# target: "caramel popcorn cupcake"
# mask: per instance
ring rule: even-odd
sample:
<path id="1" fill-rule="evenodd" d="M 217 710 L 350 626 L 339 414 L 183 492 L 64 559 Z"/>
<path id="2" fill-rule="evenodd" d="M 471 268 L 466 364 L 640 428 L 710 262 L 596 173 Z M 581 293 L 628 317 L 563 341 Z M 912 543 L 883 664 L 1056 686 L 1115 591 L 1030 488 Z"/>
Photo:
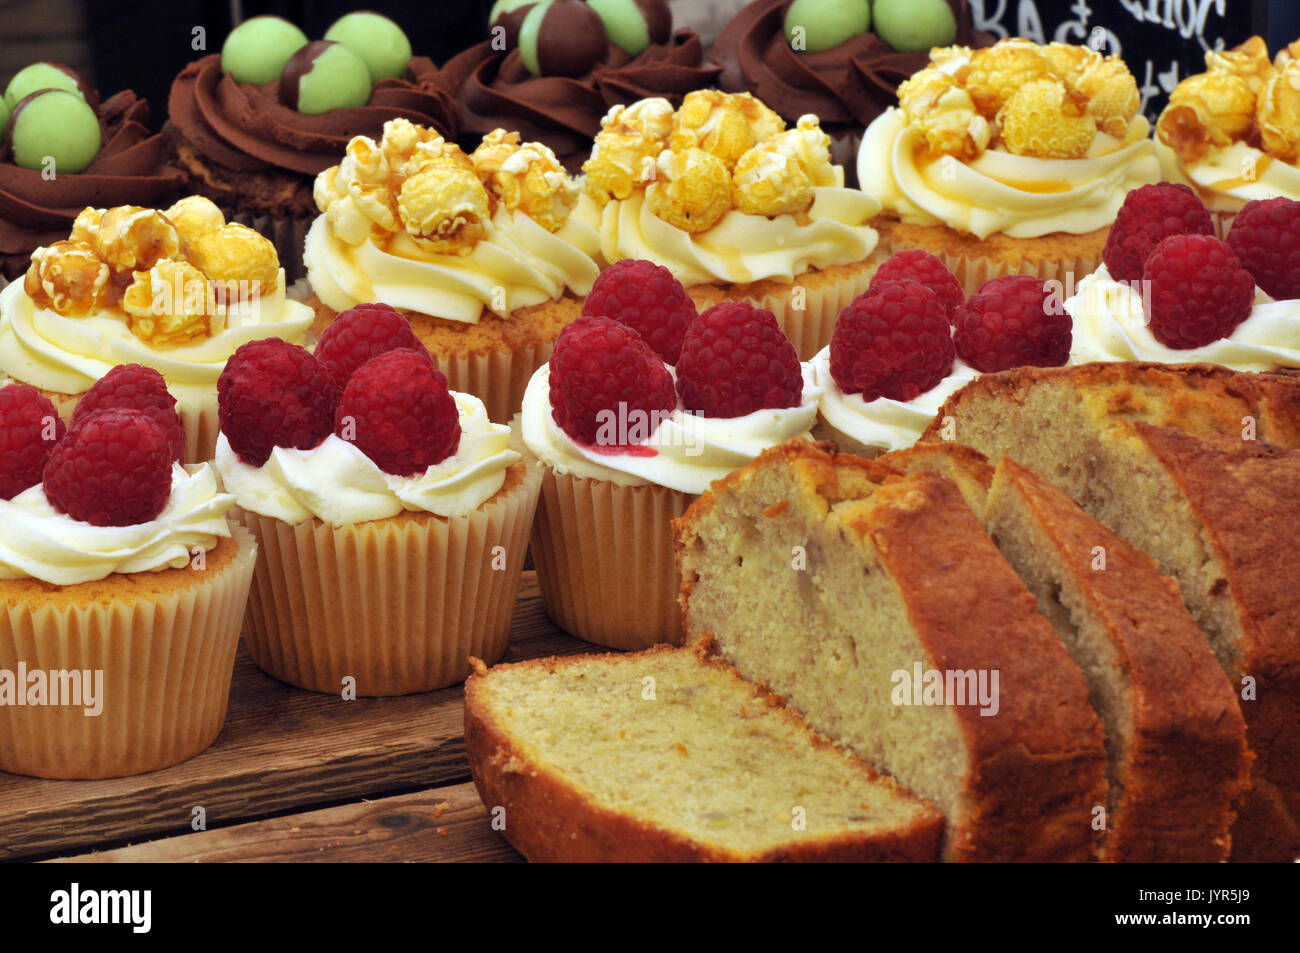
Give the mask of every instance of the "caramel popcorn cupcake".
<path id="1" fill-rule="evenodd" d="M 383 303 L 401 310 L 454 389 L 481 397 L 493 421 L 506 422 L 518 411 L 530 374 L 547 360 L 560 329 L 580 315 L 581 301 L 598 275 L 596 232 L 572 214 L 580 189 L 545 145 L 521 142 L 517 133 L 493 131 L 469 154 L 434 131 L 399 119 L 386 123 L 380 142 L 358 135 L 349 144 L 343 161 L 317 177 L 314 197 L 321 212 L 308 233 L 304 252 L 318 331 L 328 327 L 338 313 L 363 303 Z"/>
<path id="2" fill-rule="evenodd" d="M 1191 76 L 1178 83 L 1156 125 L 1156 149 L 1166 180 L 1192 186 L 1214 216 L 1220 236 L 1226 236 L 1237 213 L 1250 201 L 1277 198 L 1300 199 L 1300 40 L 1284 48 L 1271 61 L 1265 40 L 1256 35 L 1232 50 L 1206 52 L 1206 72 Z"/>
<path id="3" fill-rule="evenodd" d="M 161 211 L 134 206 L 83 210 L 75 219 L 69 238 L 35 250 L 26 274 L 0 292 L 0 376 L 37 387 L 54 402 L 62 416 L 69 419 L 78 400 L 115 365 L 133 362 L 159 370 L 177 399 L 186 434 L 185 460 L 195 462 L 211 459 L 218 432 L 216 382 L 227 358 L 244 342 L 273 335 L 300 341 L 312 322 L 312 309 L 286 297 L 285 275 L 271 242 L 248 227 L 228 222 L 208 199 L 190 196 Z"/>
<path id="4" fill-rule="evenodd" d="M 889 252 L 913 247 L 937 255 L 972 294 L 989 278 L 1016 272 L 1064 282 L 1067 274 L 1085 275 L 1096 268 L 1114 219 L 1128 191 L 1159 180 L 1160 172 L 1147 120 L 1139 114 L 1140 99 L 1135 80 L 1120 58 L 1060 42 L 1044 46 L 1013 38 L 981 50 L 953 47 L 931 50 L 931 64 L 899 87 L 899 107 L 887 111 L 868 128 L 857 158 L 861 188 L 879 199 L 885 211 L 875 223 Z"/>
<path id="5" fill-rule="evenodd" d="M 650 260 L 669 268 L 702 309 L 725 300 L 745 300 L 772 312 L 804 360 L 827 343 L 837 312 L 866 288 L 875 265 L 876 232 L 866 223 L 880 211 L 879 203 L 858 191 L 844 188 L 844 170 L 830 161 L 830 140 L 813 115 L 802 116 L 793 128 L 754 96 L 706 90 L 689 93 L 677 111 L 663 98 L 644 99 L 625 107 L 616 105 L 605 115 L 590 158 L 584 165 L 585 188 L 575 215 L 599 231 L 601 253 L 607 264 L 629 258 Z"/>

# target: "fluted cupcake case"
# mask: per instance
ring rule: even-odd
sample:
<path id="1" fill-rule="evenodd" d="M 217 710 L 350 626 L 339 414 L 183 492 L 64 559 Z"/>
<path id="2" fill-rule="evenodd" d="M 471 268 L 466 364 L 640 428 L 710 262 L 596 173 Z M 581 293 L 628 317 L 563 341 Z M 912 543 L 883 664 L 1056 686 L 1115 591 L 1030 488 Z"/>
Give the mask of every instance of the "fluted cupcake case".
<path id="1" fill-rule="evenodd" d="M 50 779 L 97 779 L 141 774 L 177 764 L 207 749 L 217 737 L 225 720 L 235 656 L 257 553 L 257 545 L 245 530 L 232 525 L 232 540 L 205 555 L 206 562 L 141 580 L 139 585 L 117 584 L 123 577 L 58 589 L 51 598 L 18 598 L 0 603 L 0 670 L 16 673 L 21 663 L 27 671 L 103 672 L 102 712 L 87 716 L 83 706 L 0 705 L 0 770 Z M 219 559 L 223 546 L 232 546 L 233 553 Z"/>
<path id="2" fill-rule="evenodd" d="M 314 518 L 295 525 L 244 510 L 235 515 L 263 546 L 249 602 L 244 638 L 254 662 L 271 676 L 298 687 L 337 695 L 353 687 L 357 696 L 388 696 L 430 691 L 462 681 L 468 674 L 470 655 L 492 664 L 504 655 L 541 481 L 539 465 L 528 460 L 513 464 L 501 491 L 472 514 L 449 518 L 414 512 L 352 525 L 334 526 Z"/>

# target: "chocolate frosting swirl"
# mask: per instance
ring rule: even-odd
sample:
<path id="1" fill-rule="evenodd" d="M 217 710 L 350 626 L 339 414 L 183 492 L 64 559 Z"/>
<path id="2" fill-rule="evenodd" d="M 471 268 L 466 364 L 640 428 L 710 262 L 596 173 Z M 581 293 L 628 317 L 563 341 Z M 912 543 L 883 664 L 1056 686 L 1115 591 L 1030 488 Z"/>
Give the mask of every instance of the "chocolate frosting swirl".
<path id="1" fill-rule="evenodd" d="M 540 141 L 550 147 L 572 172 L 576 170 L 588 155 L 604 114 L 612 105 L 629 103 L 646 97 L 661 96 L 678 106 L 687 92 L 715 85 L 720 68 L 703 64 L 703 46 L 697 33 L 680 29 L 666 44 L 653 44 L 635 58 L 611 43 L 603 61 L 583 77 L 533 76 L 524 65 L 517 49 L 504 53 L 492 49 L 490 42 L 483 42 L 453 57 L 443 67 L 438 81 L 456 98 L 465 147 L 472 148 L 480 137 L 500 127 L 519 132 L 526 141 Z"/>
<path id="2" fill-rule="evenodd" d="M 822 52 L 796 52 L 790 48 L 784 30 L 784 16 L 790 0 L 756 0 L 741 9 L 720 32 L 712 56 L 723 67 L 719 85 L 727 91 L 750 91 L 791 123 L 807 112 L 818 115 L 824 127 L 866 126 L 888 107 L 897 104 L 897 86 L 929 63 L 928 52 L 898 52 L 873 33 L 861 34 Z M 974 30 L 967 0 L 948 0 L 958 24 L 956 45 L 990 46 L 996 38 Z"/>
<path id="3" fill-rule="evenodd" d="M 117 205 L 168 206 L 174 198 L 181 183 L 181 173 L 164 162 L 165 139 L 148 131 L 149 105 L 130 91 L 122 91 L 98 105 L 103 145 L 93 162 L 79 174 L 59 173 L 47 180 L 40 170 L 25 169 L 8 161 L 0 162 L 0 267 L 7 278 L 15 278 L 26 269 L 29 256 L 36 248 L 68 237 L 76 215 L 87 206 L 106 207 Z"/>
<path id="4" fill-rule="evenodd" d="M 367 106 L 337 109 L 318 115 L 305 115 L 282 104 L 279 97 L 280 80 L 261 85 L 239 83 L 221 71 L 220 54 L 212 54 L 188 65 L 173 82 L 168 102 L 171 125 L 207 160 L 235 172 L 285 171 L 313 177 L 340 160 L 349 141 L 357 134 L 379 139 L 385 120 L 402 117 L 449 135 L 455 134 L 455 109 L 450 97 L 433 83 L 438 71 L 429 58 L 415 57 L 409 62 L 407 77 L 377 82 Z"/>

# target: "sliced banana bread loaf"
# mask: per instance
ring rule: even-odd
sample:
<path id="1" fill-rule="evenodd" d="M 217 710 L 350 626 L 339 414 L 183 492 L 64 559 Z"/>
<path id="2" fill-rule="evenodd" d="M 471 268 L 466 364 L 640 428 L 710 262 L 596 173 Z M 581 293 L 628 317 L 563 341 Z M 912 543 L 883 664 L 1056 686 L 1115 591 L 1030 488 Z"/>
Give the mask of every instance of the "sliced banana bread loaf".
<path id="1" fill-rule="evenodd" d="M 943 809 L 947 817 L 944 857 L 954 860 L 1087 860 L 1095 857 L 1099 838 L 1093 809 L 1105 804 L 1105 754 L 1100 723 L 1089 704 L 1087 684 L 1032 597 L 994 545 L 952 481 L 929 471 L 898 477 L 891 467 L 837 453 L 832 445 L 793 441 L 764 453 L 751 465 L 717 482 L 676 524 L 687 637 L 732 661 L 742 676 L 786 697 L 816 728 Z"/>
<path id="2" fill-rule="evenodd" d="M 479 662 L 465 689 L 465 737 L 474 781 L 485 806 L 510 842 L 532 861 L 930 861 L 936 859 L 944 820 L 937 810 L 814 733 L 805 721 L 774 697 L 743 681 L 730 667 L 686 649 L 662 646 L 638 653 L 552 658 L 486 668 Z"/>

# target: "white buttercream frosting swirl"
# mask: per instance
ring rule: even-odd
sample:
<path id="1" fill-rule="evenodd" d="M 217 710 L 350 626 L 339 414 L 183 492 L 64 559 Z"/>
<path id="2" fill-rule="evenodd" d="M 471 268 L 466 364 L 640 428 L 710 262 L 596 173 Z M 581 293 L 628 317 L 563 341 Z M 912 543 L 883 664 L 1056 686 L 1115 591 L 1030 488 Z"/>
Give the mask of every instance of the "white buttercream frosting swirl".
<path id="1" fill-rule="evenodd" d="M 571 215 L 556 232 L 550 232 L 521 211 L 508 211 L 502 206 L 487 226 L 485 235 L 465 254 L 438 254 L 419 247 L 405 232 L 390 235 L 382 247 L 369 238 L 354 246 L 340 239 L 325 214 L 318 217 L 306 237 L 304 259 L 312 289 L 326 306 L 340 312 L 361 303 L 381 303 L 435 317 L 465 323 L 477 323 L 486 310 L 504 317 L 515 310 L 561 298 L 567 291 L 585 297 L 597 277 L 599 240 L 594 228 Z"/>
<path id="2" fill-rule="evenodd" d="M 1135 361 L 1173 363 L 1204 362 L 1222 365 L 1241 371 L 1263 371 L 1286 367 L 1300 367 L 1300 300 L 1275 301 L 1258 289 L 1250 316 L 1227 337 L 1198 348 L 1175 351 L 1156 340 L 1149 327 L 1140 283 L 1121 282 L 1111 277 L 1105 264 L 1080 281 L 1074 294 L 1063 303 L 1073 320 L 1073 339 L 1070 364 L 1098 361 Z"/>
<path id="3" fill-rule="evenodd" d="M 766 409 L 735 418 L 708 418 L 685 410 L 680 404 L 649 436 L 629 450 L 591 447 L 575 442 L 554 420 L 550 403 L 549 365 L 542 365 L 531 378 L 523 400 L 522 435 L 527 447 L 543 462 L 559 472 L 583 478 L 609 481 L 621 485 L 656 484 L 688 494 L 701 495 L 714 481 L 753 461 L 762 451 L 794 437 L 807 436 L 816 418 L 820 388 L 814 383 L 807 365 L 803 366 L 804 385 L 800 405 L 790 408 Z M 638 422 L 629 418 L 624 429 L 632 433 Z"/>
<path id="4" fill-rule="evenodd" d="M 393 517 L 405 511 L 426 512 L 449 518 L 471 513 L 502 489 L 508 467 L 522 457 L 509 447 L 510 427 L 492 423 L 481 401 L 473 395 L 451 392 L 460 413 L 461 437 L 455 453 L 416 476 L 404 477 L 384 472 L 353 443 L 332 434 L 316 447 L 306 450 L 275 447 L 266 463 L 259 468 L 243 462 L 232 449 L 224 433 L 218 437 L 215 464 L 226 486 L 241 508 L 293 525 L 314 518 L 338 526 Z"/>
<path id="5" fill-rule="evenodd" d="M 1155 145 L 1164 178 L 1169 181 L 1194 187 L 1209 210 L 1216 212 L 1238 212 L 1249 201 L 1282 197 L 1300 201 L 1300 168 L 1269 156 L 1259 149 L 1244 142 L 1237 142 L 1227 147 L 1210 150 L 1204 157 L 1187 164 L 1169 146 L 1157 140 Z"/>
<path id="6" fill-rule="evenodd" d="M 212 550 L 222 537 L 231 536 L 225 516 L 235 501 L 233 496 L 219 492 L 216 475 L 210 464 L 201 464 L 191 472 L 179 465 L 173 465 L 171 496 L 161 513 L 153 521 L 125 526 L 94 526 L 56 511 L 39 483 L 7 501 L 0 499 L 0 579 L 34 578 L 59 587 L 99 580 L 116 573 L 129 574 L 184 568 L 197 553 Z"/>
<path id="7" fill-rule="evenodd" d="M 863 191 L 879 200 L 884 209 L 908 224 L 944 225 L 983 239 L 996 232 L 1015 238 L 1034 238 L 1056 232 L 1083 234 L 1111 225 L 1129 190 L 1161 180 L 1160 164 L 1149 136 L 1150 124 L 1140 116 L 1130 126 L 1129 138 L 1124 142 L 1099 132 L 1087 157 L 1079 159 L 1045 159 L 1013 154 L 995 146 L 971 162 L 963 162 L 950 157 L 930 157 L 923 147 L 923 139 L 908 127 L 902 111 L 892 106 L 868 126 L 858 153 L 859 182 Z"/>

